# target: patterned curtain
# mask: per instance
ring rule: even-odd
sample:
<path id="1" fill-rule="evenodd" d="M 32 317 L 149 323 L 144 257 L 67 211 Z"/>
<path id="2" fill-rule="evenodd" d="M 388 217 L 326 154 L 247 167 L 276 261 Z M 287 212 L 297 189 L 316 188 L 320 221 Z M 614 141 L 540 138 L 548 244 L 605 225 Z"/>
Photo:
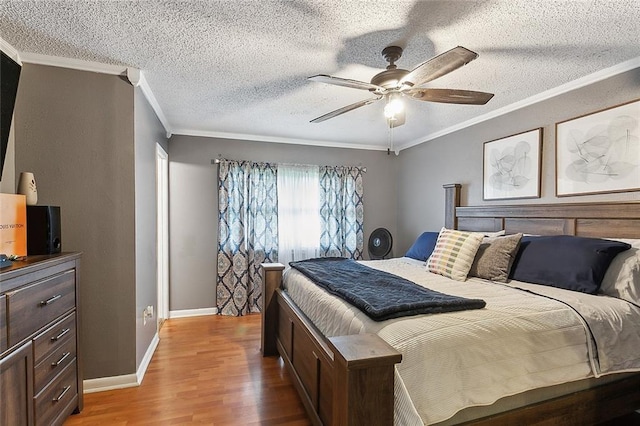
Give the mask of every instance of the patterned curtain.
<path id="1" fill-rule="evenodd" d="M 364 246 L 363 227 L 363 170 L 358 167 L 344 167 L 320 166 L 320 205 L 321 227 L 320 256 L 327 257 L 343 257 L 355 259 L 362 259 Z"/>
<path id="2" fill-rule="evenodd" d="M 237 316 L 260 311 L 262 304 L 260 264 L 264 262 L 277 262 L 278 237 L 277 202 L 277 165 L 240 161 L 222 161 L 219 165 L 218 183 L 219 203 L 217 278 L 217 307 L 220 314 Z"/>

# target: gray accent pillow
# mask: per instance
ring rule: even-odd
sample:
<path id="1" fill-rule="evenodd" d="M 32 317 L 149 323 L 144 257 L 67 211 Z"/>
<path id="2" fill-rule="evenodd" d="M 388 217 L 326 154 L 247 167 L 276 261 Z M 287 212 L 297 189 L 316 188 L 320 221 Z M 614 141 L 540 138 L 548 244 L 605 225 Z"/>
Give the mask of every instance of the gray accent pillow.
<path id="1" fill-rule="evenodd" d="M 477 252 L 468 275 L 498 282 L 507 282 L 511 268 L 519 247 L 523 234 L 519 233 L 502 237 L 488 238 L 484 238 Z"/>

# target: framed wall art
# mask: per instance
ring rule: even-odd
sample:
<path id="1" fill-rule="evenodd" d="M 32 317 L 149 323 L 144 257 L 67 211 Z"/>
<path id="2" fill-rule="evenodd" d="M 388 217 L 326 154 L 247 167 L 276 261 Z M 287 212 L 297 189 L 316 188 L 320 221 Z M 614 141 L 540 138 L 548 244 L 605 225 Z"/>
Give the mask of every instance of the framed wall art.
<path id="1" fill-rule="evenodd" d="M 484 143 L 483 148 L 483 200 L 515 199 L 524 198 L 540 198 L 542 134 L 542 127 Z"/>
<path id="2" fill-rule="evenodd" d="M 557 197 L 612 192 L 622 192 L 640 190 L 640 99 L 568 120 L 556 124 L 556 193 Z"/>

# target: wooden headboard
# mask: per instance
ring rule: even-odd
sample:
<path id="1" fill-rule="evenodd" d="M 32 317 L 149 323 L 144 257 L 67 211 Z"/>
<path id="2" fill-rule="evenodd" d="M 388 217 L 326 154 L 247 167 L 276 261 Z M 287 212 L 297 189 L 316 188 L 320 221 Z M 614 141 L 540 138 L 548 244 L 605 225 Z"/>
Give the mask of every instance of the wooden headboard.
<path id="1" fill-rule="evenodd" d="M 640 202 L 574 203 L 502 205 L 460 206 L 460 184 L 445 184 L 445 224 L 447 228 L 471 231 L 498 231 L 504 229 L 508 235 L 518 232 L 541 235 L 556 235 L 560 234 L 590 237 L 629 238 L 640 239 Z"/>

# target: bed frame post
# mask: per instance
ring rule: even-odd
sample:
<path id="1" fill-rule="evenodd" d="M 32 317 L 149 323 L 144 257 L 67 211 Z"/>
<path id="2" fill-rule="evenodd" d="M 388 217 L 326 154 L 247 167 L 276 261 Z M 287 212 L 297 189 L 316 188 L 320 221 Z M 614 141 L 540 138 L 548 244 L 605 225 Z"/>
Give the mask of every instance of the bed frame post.
<path id="1" fill-rule="evenodd" d="M 332 337 L 328 339 L 334 353 L 333 418 L 332 424 L 337 426 L 394 425 L 394 365 L 402 360 L 402 355 L 387 343 L 374 334 L 361 334 L 355 335 Z"/>
<path id="2" fill-rule="evenodd" d="M 279 263 L 263 263 L 261 266 L 263 271 L 262 284 L 263 305 L 262 318 L 261 349 L 264 357 L 269 356 L 278 355 L 277 346 L 278 305 L 276 295 L 275 297 L 276 289 L 280 287 L 282 282 L 282 274 L 285 267 Z"/>
<path id="3" fill-rule="evenodd" d="M 456 212 L 456 207 L 460 207 L 460 202 L 461 184 L 446 184 L 442 186 L 445 190 L 445 228 L 450 229 L 457 229 L 458 226 Z"/>

